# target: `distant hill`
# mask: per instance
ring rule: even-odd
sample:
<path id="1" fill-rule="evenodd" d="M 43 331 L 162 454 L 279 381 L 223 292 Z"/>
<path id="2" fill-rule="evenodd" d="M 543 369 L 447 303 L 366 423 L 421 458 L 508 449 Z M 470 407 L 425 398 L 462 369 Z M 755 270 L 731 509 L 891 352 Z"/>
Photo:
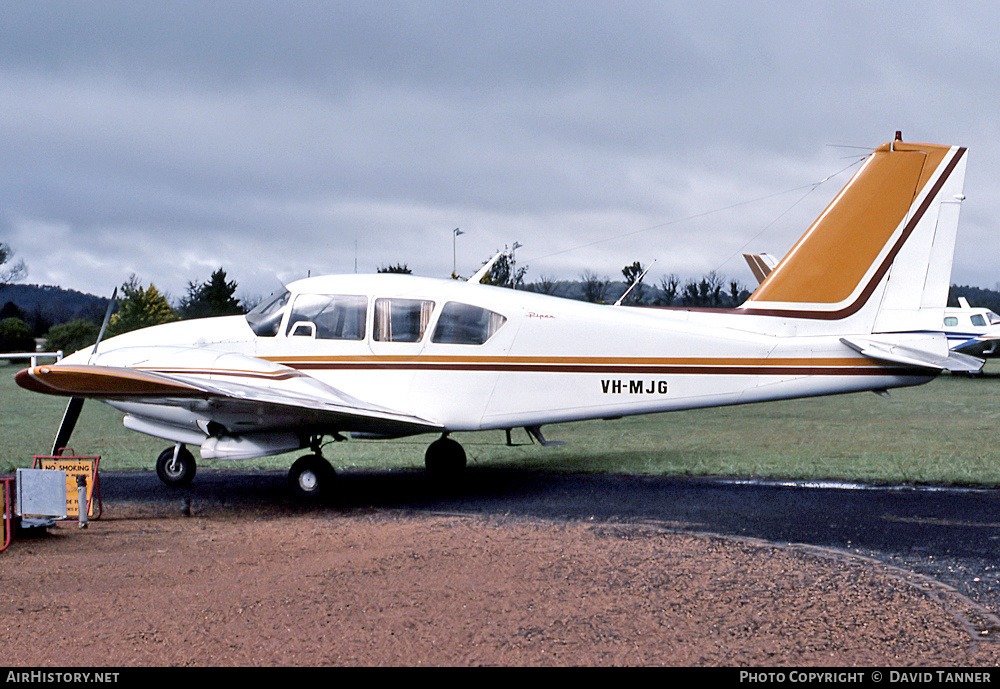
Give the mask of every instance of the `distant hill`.
<path id="1" fill-rule="evenodd" d="M 51 326 L 77 319 L 84 319 L 101 323 L 110 299 L 54 286 L 15 284 L 0 287 L 0 308 L 11 302 L 24 313 L 25 319 L 38 335 L 44 334 Z"/>

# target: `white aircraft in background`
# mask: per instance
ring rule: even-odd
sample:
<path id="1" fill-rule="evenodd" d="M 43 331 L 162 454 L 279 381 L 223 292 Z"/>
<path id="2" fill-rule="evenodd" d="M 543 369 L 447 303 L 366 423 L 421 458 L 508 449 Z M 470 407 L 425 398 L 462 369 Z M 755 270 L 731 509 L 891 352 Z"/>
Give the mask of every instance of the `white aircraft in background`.
<path id="1" fill-rule="evenodd" d="M 947 337 L 951 350 L 979 357 L 994 357 L 1000 354 L 1000 316 L 985 307 L 972 307 L 965 297 L 958 297 L 959 307 L 949 307 L 944 310 L 943 331 Z"/>
<path id="2" fill-rule="evenodd" d="M 315 277 L 294 282 L 246 315 L 176 322 L 122 334 L 57 362 L 18 372 L 17 383 L 28 390 L 71 397 L 55 446 L 64 446 L 84 398 L 96 398 L 123 412 L 125 427 L 172 442 L 156 462 L 161 480 L 176 486 L 190 481 L 197 465 L 187 445 L 199 447 L 202 458 L 252 458 L 309 448 L 310 453 L 293 463 L 288 476 L 296 493 L 313 496 L 328 490 L 335 472 L 319 452 L 324 437 L 388 438 L 424 434 L 440 435 L 427 449 L 425 463 L 431 473 L 455 473 L 466 464 L 465 452 L 449 433 L 524 427 L 540 439 L 545 424 L 909 386 L 927 382 L 944 370 L 979 371 L 983 360 L 950 351 L 944 334 L 933 331 L 942 320 L 947 297 L 966 166 L 966 148 L 897 141 L 881 145 L 741 307 L 717 311 L 597 305 L 479 284 L 392 274 Z"/>

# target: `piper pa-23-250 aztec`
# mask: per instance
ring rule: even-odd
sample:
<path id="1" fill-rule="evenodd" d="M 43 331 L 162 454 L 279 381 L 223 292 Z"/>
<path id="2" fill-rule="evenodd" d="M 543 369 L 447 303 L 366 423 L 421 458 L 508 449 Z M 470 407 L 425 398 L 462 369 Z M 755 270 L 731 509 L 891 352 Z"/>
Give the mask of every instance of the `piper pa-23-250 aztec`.
<path id="1" fill-rule="evenodd" d="M 188 445 L 198 446 L 203 458 L 252 458 L 311 448 L 288 472 L 293 489 L 304 496 L 327 491 L 335 473 L 319 452 L 323 437 L 387 438 L 436 433 L 424 457 L 429 472 L 455 473 L 466 465 L 465 452 L 449 433 L 523 427 L 544 443 L 539 429 L 545 424 L 911 386 L 929 381 L 943 371 L 979 371 L 983 360 L 951 351 L 939 327 L 947 300 L 966 164 L 966 148 L 901 142 L 897 140 L 880 146 L 741 307 L 725 310 L 668 309 L 599 305 L 479 284 L 480 273 L 468 282 L 390 274 L 313 277 L 292 283 L 246 315 L 177 322 L 125 333 L 48 365 L 22 370 L 15 378 L 24 389 L 71 397 L 55 446 L 64 446 L 84 398 L 96 398 L 123 412 L 125 427 L 173 442 L 156 463 L 161 479 L 172 485 L 186 484 L 196 471 Z"/>

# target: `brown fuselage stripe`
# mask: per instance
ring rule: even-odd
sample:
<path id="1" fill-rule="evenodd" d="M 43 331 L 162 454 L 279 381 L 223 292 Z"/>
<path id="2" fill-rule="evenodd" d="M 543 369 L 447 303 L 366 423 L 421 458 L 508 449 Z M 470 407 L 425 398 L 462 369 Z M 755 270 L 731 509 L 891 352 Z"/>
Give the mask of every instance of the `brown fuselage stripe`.
<path id="1" fill-rule="evenodd" d="M 751 307 L 738 309 L 734 312 L 745 314 L 826 320 L 838 320 L 853 315 L 864 306 L 888 270 L 901 248 L 922 218 L 942 187 L 966 152 L 967 148 L 959 148 L 925 198 L 918 210 L 911 219 L 858 298 L 851 304 L 837 311 L 806 310 L 801 311 L 787 308 L 772 309 Z"/>
<path id="2" fill-rule="evenodd" d="M 387 362 L 292 362 L 284 364 L 297 370 L 320 371 L 407 371 L 498 372 L 572 373 L 688 375 L 700 374 L 723 375 L 813 375 L 846 376 L 881 375 L 896 376 L 928 376 L 934 373 L 917 367 L 845 365 L 829 366 L 803 364 L 794 366 L 712 365 L 697 364 L 693 365 L 672 364 L 668 365 L 636 365 L 605 363 L 581 364 L 472 362 L 461 363 Z"/>

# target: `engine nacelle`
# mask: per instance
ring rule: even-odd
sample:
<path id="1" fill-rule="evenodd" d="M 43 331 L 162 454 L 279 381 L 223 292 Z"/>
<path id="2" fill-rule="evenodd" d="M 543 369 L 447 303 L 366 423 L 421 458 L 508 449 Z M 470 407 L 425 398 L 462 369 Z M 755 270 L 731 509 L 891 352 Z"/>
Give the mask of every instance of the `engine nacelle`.
<path id="1" fill-rule="evenodd" d="M 123 420 L 123 425 L 128 429 L 175 442 L 199 446 L 201 455 L 205 459 L 249 459 L 273 455 L 298 450 L 306 445 L 298 434 L 287 432 L 267 432 L 253 433 L 237 436 L 208 436 L 204 433 L 191 428 L 151 419 L 133 414 L 127 414 Z"/>
<path id="2" fill-rule="evenodd" d="M 300 449 L 304 446 L 302 439 L 298 435 L 291 433 L 256 433 L 233 437 L 211 437 L 202 442 L 200 448 L 202 459 L 229 459 L 233 460 L 250 459 L 284 453 Z"/>

